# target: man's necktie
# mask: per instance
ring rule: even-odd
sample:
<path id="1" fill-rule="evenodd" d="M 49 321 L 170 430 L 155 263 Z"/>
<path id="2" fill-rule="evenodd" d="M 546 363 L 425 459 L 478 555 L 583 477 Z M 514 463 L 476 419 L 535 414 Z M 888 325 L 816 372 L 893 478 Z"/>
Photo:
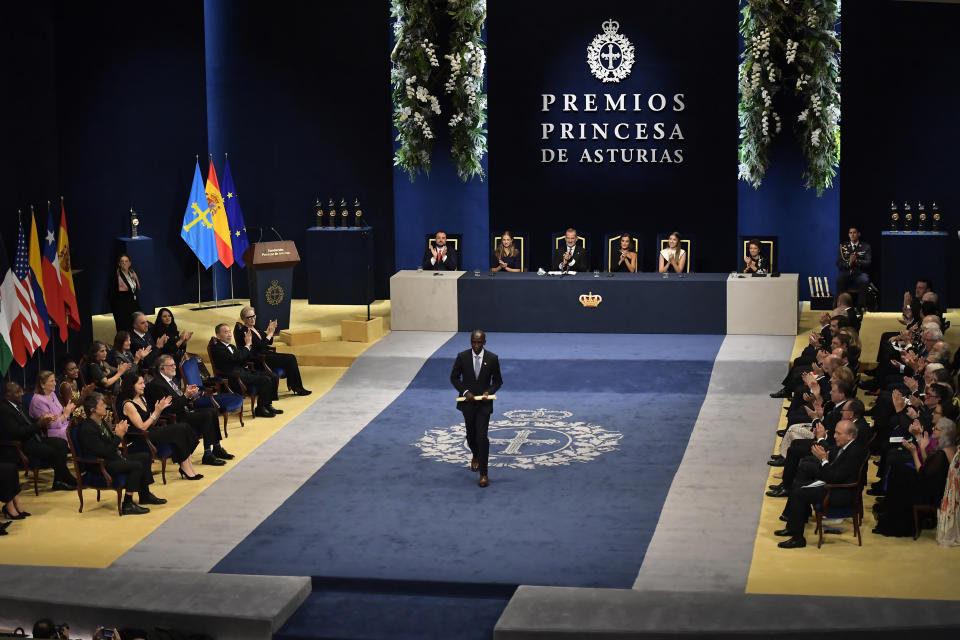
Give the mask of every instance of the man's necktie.
<path id="1" fill-rule="evenodd" d="M 474 366 L 475 378 L 479 380 L 479 376 L 481 365 L 481 360 L 480 356 L 476 355 L 474 357 Z"/>
<path id="2" fill-rule="evenodd" d="M 181 396 L 184 394 L 183 393 L 180 389 L 178 384 L 176 384 L 174 380 L 169 380 L 169 384 L 172 389 L 177 396 Z"/>

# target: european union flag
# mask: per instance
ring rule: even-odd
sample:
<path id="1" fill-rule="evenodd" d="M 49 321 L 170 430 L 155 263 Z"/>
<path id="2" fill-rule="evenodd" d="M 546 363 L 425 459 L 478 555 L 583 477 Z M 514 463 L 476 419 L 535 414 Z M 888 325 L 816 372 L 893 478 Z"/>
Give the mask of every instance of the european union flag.
<path id="1" fill-rule="evenodd" d="M 181 237 L 193 251 L 205 268 L 209 269 L 218 259 L 218 254 L 214 232 L 212 214 L 208 205 L 203 181 L 198 162 L 195 166 L 195 174 L 184 216 L 181 232 Z"/>
<path id="2" fill-rule="evenodd" d="M 248 239 L 244 221 L 229 165 L 228 159 L 224 169 L 223 188 L 221 192 L 232 238 L 231 238 L 234 261 L 242 267 L 246 267 L 241 257 L 243 253 L 250 245 Z"/>

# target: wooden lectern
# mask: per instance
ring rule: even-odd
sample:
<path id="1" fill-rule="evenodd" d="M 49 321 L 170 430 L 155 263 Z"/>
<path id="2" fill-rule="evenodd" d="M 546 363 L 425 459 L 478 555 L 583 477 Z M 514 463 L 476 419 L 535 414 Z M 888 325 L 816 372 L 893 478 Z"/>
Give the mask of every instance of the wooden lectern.
<path id="1" fill-rule="evenodd" d="M 289 328 L 293 269 L 300 260 L 294 241 L 273 241 L 253 243 L 244 253 L 243 258 L 247 266 L 250 303 L 258 312 L 257 325 L 264 327 L 271 319 L 278 319 L 277 331 Z"/>

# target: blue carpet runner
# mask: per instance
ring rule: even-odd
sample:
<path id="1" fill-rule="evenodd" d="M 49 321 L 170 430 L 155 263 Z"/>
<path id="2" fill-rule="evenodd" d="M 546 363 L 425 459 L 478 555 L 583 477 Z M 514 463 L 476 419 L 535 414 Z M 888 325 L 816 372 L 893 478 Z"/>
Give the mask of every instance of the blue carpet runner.
<path id="1" fill-rule="evenodd" d="M 480 489 L 468 467 L 469 458 L 449 376 L 455 353 L 469 347 L 469 335 L 461 332 L 430 357 L 407 389 L 213 569 L 217 572 L 491 585 L 525 584 L 627 588 L 633 584 L 704 397 L 722 336 L 571 334 L 490 334 L 486 346 L 500 357 L 504 382 L 492 415 L 490 488 Z"/>

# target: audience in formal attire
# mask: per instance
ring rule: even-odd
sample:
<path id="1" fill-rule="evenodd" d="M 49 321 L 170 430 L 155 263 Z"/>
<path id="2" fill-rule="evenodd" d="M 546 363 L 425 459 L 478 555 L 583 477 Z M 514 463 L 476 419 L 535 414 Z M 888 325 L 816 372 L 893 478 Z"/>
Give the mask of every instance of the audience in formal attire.
<path id="1" fill-rule="evenodd" d="M 272 370 L 282 369 L 285 373 L 288 387 L 295 395 L 302 396 L 310 395 L 311 392 L 303 387 L 301 374 L 296 356 L 291 353 L 279 353 L 271 348 L 277 327 L 277 319 L 270 320 L 266 328 L 258 328 L 256 324 L 257 317 L 255 308 L 248 306 L 242 309 L 240 315 L 240 322 L 234 326 L 234 338 L 239 348 L 246 339 L 246 335 L 251 335 L 250 352 L 251 356 L 255 358 L 263 357 L 265 365 Z"/>
<path id="2" fill-rule="evenodd" d="M 67 468 L 66 461 L 68 450 L 67 442 L 60 438 L 43 436 L 42 432 L 54 419 L 49 415 L 35 420 L 30 418 L 28 412 L 22 405 L 23 388 L 15 382 L 8 382 L 3 385 L 4 400 L 0 402 L 0 442 L 18 441 L 25 456 L 39 460 L 44 467 L 51 467 L 54 471 L 52 490 L 73 490 L 76 486 L 76 481 Z M 21 459 L 14 448 L 6 446 L 0 446 L 0 461 L 18 464 Z"/>
<path id="3" fill-rule="evenodd" d="M 195 385 L 188 385 L 183 389 L 177 374 L 177 368 L 172 356 L 164 354 L 157 359 L 157 374 L 146 388 L 146 399 L 149 404 L 154 405 L 169 398 L 167 405 L 176 418 L 177 422 L 186 423 L 203 438 L 204 448 L 202 464 L 214 466 L 223 466 L 226 460 L 234 459 L 233 455 L 228 453 L 221 444 L 218 413 L 214 408 L 195 408 L 193 401 L 202 396 L 202 391 Z"/>
<path id="4" fill-rule="evenodd" d="M 108 284 L 108 296 L 115 322 L 116 331 L 127 330 L 131 329 L 131 321 L 134 313 L 140 311 L 139 295 L 141 287 L 137 272 L 133 269 L 131 259 L 127 254 L 122 253 L 118 256 L 114 276 Z"/>
<path id="5" fill-rule="evenodd" d="M 254 414 L 259 417 L 273 417 L 283 411 L 271 406 L 277 395 L 279 379 L 273 372 L 252 370 L 245 366 L 254 358 L 251 350 L 253 335 L 250 331 L 245 334 L 243 345 L 236 347 L 231 344 L 232 332 L 228 324 L 222 323 L 215 328 L 216 340 L 211 347 L 211 356 L 215 371 L 232 372 L 247 388 L 255 387 L 257 395 L 257 405 Z M 228 382 L 235 393 L 241 392 L 233 377 L 228 375 Z"/>
<path id="6" fill-rule="evenodd" d="M 447 243 L 447 234 L 443 231 L 438 231 L 435 236 L 434 242 L 427 249 L 421 264 L 422 269 L 426 270 L 447 271 L 454 271 L 458 269 L 460 265 L 456 249 Z"/>
<path id="7" fill-rule="evenodd" d="M 150 492 L 149 485 L 153 483 L 151 454 L 146 452 L 130 452 L 125 455 L 120 452 L 118 447 L 129 426 L 126 420 L 119 420 L 112 431 L 104 420 L 107 414 L 107 404 L 102 393 L 92 392 L 85 397 L 83 406 L 87 417 L 78 427 L 77 437 L 84 457 L 102 458 L 107 471 L 111 476 L 126 475 L 125 494 L 120 511 L 124 515 L 136 515 L 148 513 L 150 509 L 142 505 L 157 505 L 166 503 L 165 499 L 159 498 Z M 133 502 L 133 492 L 139 493 L 139 505 Z M 84 464 L 95 471 L 99 467 Z"/>
<path id="8" fill-rule="evenodd" d="M 518 272 L 522 271 L 521 254 L 514 242 L 514 237 L 510 231 L 504 231 L 501 237 L 501 241 L 494 251 L 491 262 L 491 271 L 499 271 Z"/>
<path id="9" fill-rule="evenodd" d="M 87 355 L 87 362 L 84 367 L 83 373 L 86 381 L 95 383 L 96 389 L 102 393 L 107 392 L 114 393 L 122 376 L 131 368 L 131 364 L 127 362 L 122 362 L 116 367 L 111 366 L 107 361 L 107 348 L 105 343 L 98 341 L 94 341 Z"/>
<path id="10" fill-rule="evenodd" d="M 29 415 L 33 420 L 50 419 L 43 431 L 45 436 L 67 440 L 67 428 L 76 405 L 71 399 L 65 407 L 61 402 L 56 393 L 56 378 L 52 371 L 40 371 L 37 376 L 35 392 L 30 402 Z"/>
<path id="11" fill-rule="evenodd" d="M 675 231 L 669 235 L 668 240 L 667 247 L 662 249 L 659 253 L 658 264 L 658 272 L 662 273 L 669 272 L 682 273 L 686 271 L 686 265 L 688 257 L 681 245 L 682 238 L 679 232 Z"/>
<path id="12" fill-rule="evenodd" d="M 565 233 L 564 237 L 564 241 L 558 249 L 554 250 L 551 265 L 551 269 L 563 271 L 585 272 L 590 270 L 590 260 L 588 252 L 578 241 L 578 234 L 575 228 L 568 228 Z"/>
<path id="13" fill-rule="evenodd" d="M 192 331 L 179 331 L 172 312 L 169 308 L 164 307 L 159 310 L 154 323 L 149 327 L 149 331 L 153 337 L 155 342 L 165 335 L 167 339 L 164 352 L 174 357 L 175 362 L 179 363 L 183 358 L 186 351 L 188 342 L 193 335 Z"/>
<path id="14" fill-rule="evenodd" d="M 156 339 L 151 331 L 150 324 L 145 315 L 138 312 L 133 315 L 133 331 L 131 335 L 131 348 L 137 350 L 152 347 L 143 360 L 143 367 L 155 368 L 157 358 L 163 354 L 182 357 L 184 346 L 189 336 L 184 332 L 178 333 L 174 339 L 165 330 Z"/>
<path id="15" fill-rule="evenodd" d="M 72 360 L 67 360 L 63 366 L 63 374 L 58 393 L 61 404 L 73 402 L 75 407 L 72 417 L 78 420 L 83 420 L 85 417 L 82 407 L 83 398 L 89 393 L 95 390 L 96 382 L 90 382 L 81 387 L 80 380 L 80 369 L 76 362 Z"/>
<path id="16" fill-rule="evenodd" d="M 633 239 L 629 233 L 624 233 L 620 235 L 618 251 L 613 257 L 618 261 L 610 267 L 612 272 L 629 272 L 634 273 L 638 271 L 638 256 L 637 252 L 633 250 Z"/>
<path id="17" fill-rule="evenodd" d="M 118 367 L 122 363 L 128 363 L 130 366 L 127 373 L 138 373 L 140 370 L 140 364 L 149 354 L 153 348 L 149 346 L 139 349 L 135 352 L 131 352 L 131 336 L 130 331 L 118 331 L 114 339 L 113 348 L 108 352 L 107 361 L 111 366 Z"/>
<path id="18" fill-rule="evenodd" d="M 142 375 L 129 372 L 123 376 L 117 401 L 122 417 L 130 424 L 128 433 L 145 432 L 154 444 L 170 444 L 173 452 L 172 460 L 178 463 L 181 477 L 190 480 L 197 480 L 203 477 L 194 470 L 190 456 L 199 444 L 199 440 L 193 430 L 188 424 L 181 422 L 160 423 L 161 416 L 173 401 L 172 396 L 166 395 L 153 402 L 151 409 L 144 395 L 146 385 Z"/>

